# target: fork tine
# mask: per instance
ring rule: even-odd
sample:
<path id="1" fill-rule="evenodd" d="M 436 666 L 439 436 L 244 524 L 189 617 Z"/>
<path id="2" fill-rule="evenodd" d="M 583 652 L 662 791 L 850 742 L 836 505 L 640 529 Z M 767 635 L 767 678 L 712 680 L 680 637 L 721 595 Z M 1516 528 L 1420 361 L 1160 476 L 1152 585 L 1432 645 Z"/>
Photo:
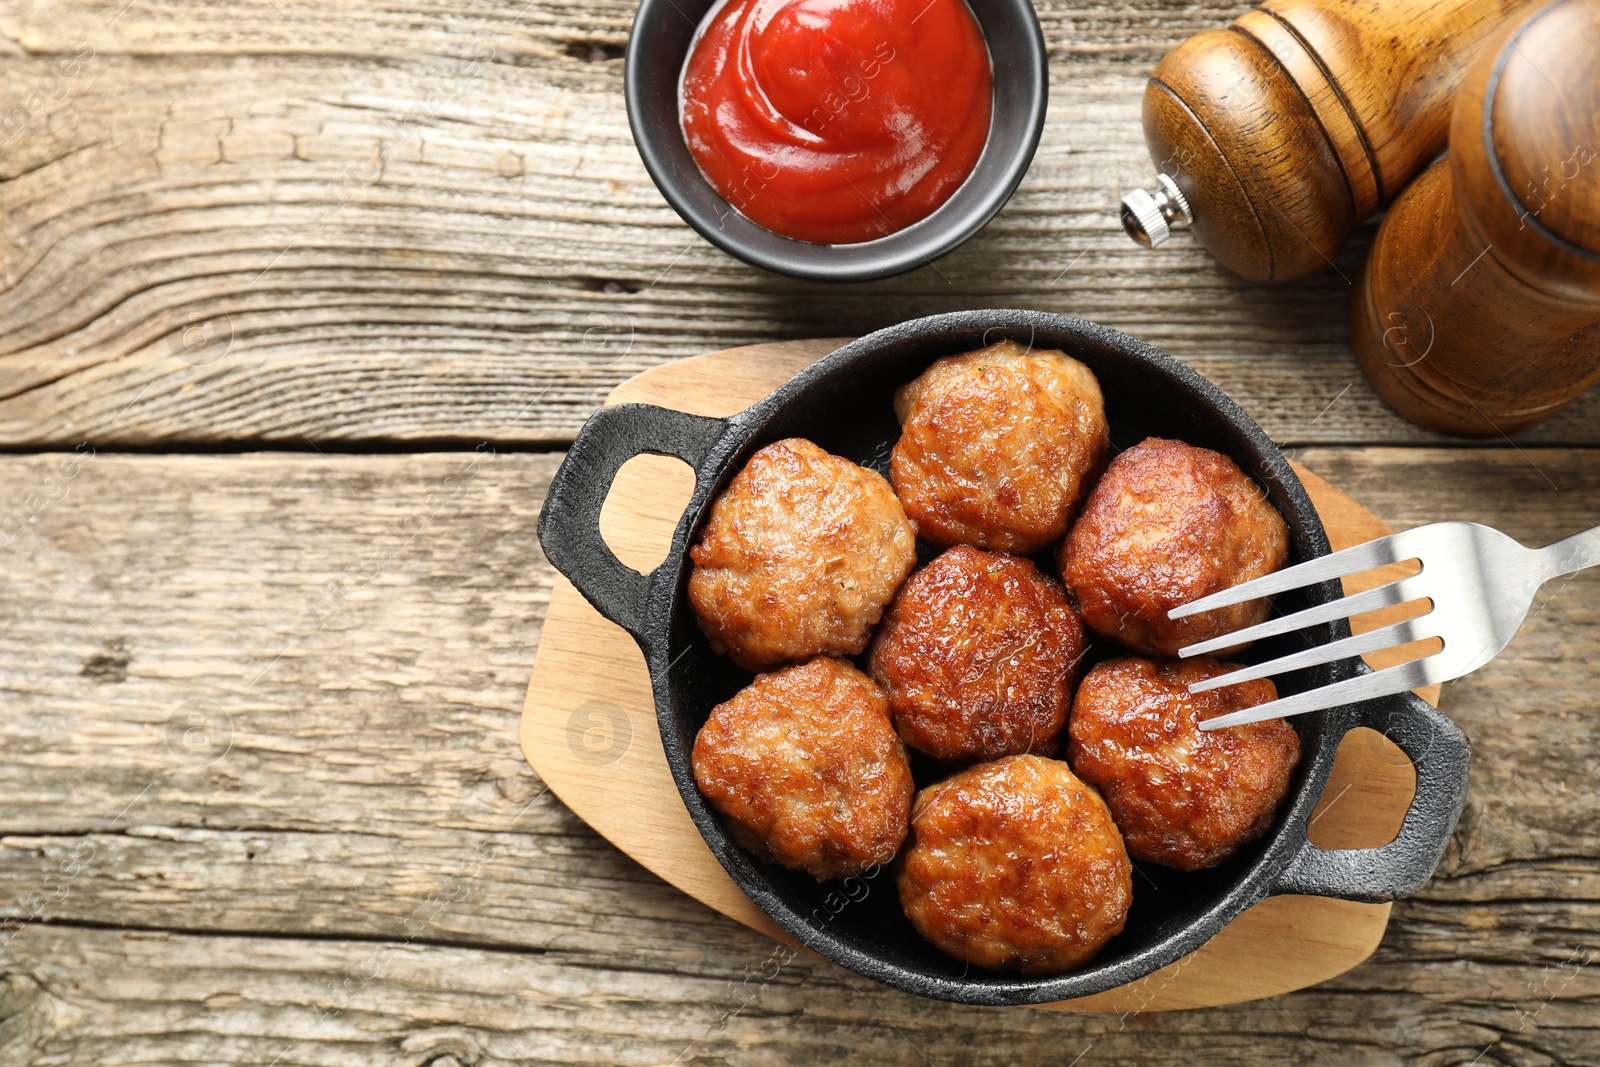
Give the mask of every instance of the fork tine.
<path id="1" fill-rule="evenodd" d="M 1425 595 L 1414 575 L 1355 594 L 1320 604 L 1212 639 L 1181 648 L 1178 653 L 1180 659 L 1205 654 L 1314 625 L 1418 599 Z"/>
<path id="2" fill-rule="evenodd" d="M 1213 730 L 1312 712 L 1402 692 L 1449 679 L 1449 671 L 1436 663 L 1439 657 L 1436 653 L 1427 657 L 1304 692 L 1236 712 L 1206 720 L 1199 725 L 1202 730 Z"/>
<path id="3" fill-rule="evenodd" d="M 1193 684 L 1189 688 L 1189 693 L 1202 693 L 1235 684 L 1273 676 L 1306 667 L 1311 667 L 1400 645 L 1434 635 L 1423 632 L 1422 621 L 1428 617 L 1424 615 L 1365 633 L 1333 641 Z"/>
<path id="4" fill-rule="evenodd" d="M 1168 612 L 1169 619 L 1177 619 L 1275 594 L 1370 569 L 1410 557 L 1396 554 L 1399 535 L 1390 535 L 1296 565 L 1185 604 Z"/>

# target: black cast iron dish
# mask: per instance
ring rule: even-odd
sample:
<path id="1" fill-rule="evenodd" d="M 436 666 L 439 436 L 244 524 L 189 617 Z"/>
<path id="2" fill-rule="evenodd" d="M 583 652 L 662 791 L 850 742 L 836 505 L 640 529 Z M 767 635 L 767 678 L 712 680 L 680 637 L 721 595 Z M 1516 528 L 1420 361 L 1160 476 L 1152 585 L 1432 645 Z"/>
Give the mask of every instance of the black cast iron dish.
<path id="1" fill-rule="evenodd" d="M 1007 201 L 1031 163 L 1043 126 L 1048 93 L 1045 44 L 1030 0 L 968 0 L 989 47 L 995 87 L 989 138 L 971 175 L 944 204 L 924 219 L 893 234 L 871 241 L 845 245 L 819 245 L 792 240 L 762 228 L 732 208 L 708 183 L 690 155 L 680 125 L 678 93 L 681 72 L 697 28 L 715 0 L 642 0 L 630 34 L 625 63 L 625 98 L 632 133 L 647 171 L 672 208 L 711 244 L 744 261 L 773 272 L 816 281 L 854 282 L 883 278 L 923 266 L 953 250 L 982 228 Z"/>
<path id="2" fill-rule="evenodd" d="M 1295 563 L 1330 551 L 1309 497 L 1279 451 L 1247 415 L 1211 384 L 1167 355 L 1122 333 L 1077 319 L 1024 311 L 971 311 L 915 320 L 871 334 L 820 360 L 763 401 L 725 421 L 644 405 L 605 407 L 586 423 L 552 483 L 538 527 L 544 552 L 600 612 L 636 637 L 649 667 L 665 753 L 685 805 L 715 855 L 744 892 L 800 942 L 860 974 L 922 996 L 985 1005 L 1044 1003 L 1096 993 L 1147 976 L 1199 947 L 1242 911 L 1270 894 L 1310 894 L 1364 901 L 1387 901 L 1415 891 L 1432 875 L 1465 803 L 1469 749 L 1453 722 L 1410 693 L 1292 719 L 1302 738 L 1303 758 L 1274 832 L 1217 868 L 1190 874 L 1143 866 L 1126 928 L 1089 964 L 1065 975 L 1030 978 L 969 968 L 919 938 L 901 912 L 891 870 L 851 890 L 756 860 L 735 845 L 694 784 L 689 758 L 695 736 L 713 706 L 730 697 L 751 677 L 710 651 L 687 603 L 688 550 L 716 496 L 757 447 L 796 434 L 882 472 L 899 431 L 891 404 L 892 392 L 937 358 L 1008 338 L 1039 348 L 1061 348 L 1090 366 L 1102 385 L 1115 448 L 1123 449 L 1150 435 L 1166 435 L 1224 452 L 1261 483 L 1290 526 Z M 1323 851 L 1307 842 L 1307 823 L 1329 774 L 1339 739 L 1355 725 L 1379 729 L 1399 745 L 1417 765 L 1416 795 L 1395 841 L 1374 850 Z M 666 561 L 646 577 L 621 565 L 600 538 L 597 519 L 615 473 L 625 460 L 644 452 L 678 456 L 697 471 L 697 484 Z M 1368 670 L 1349 661 L 1277 679 L 1284 694 Z M 1336 597 L 1337 582 L 1279 602 L 1287 612 Z M 1277 656 L 1304 644 L 1293 636 L 1262 643 L 1243 658 Z M 1349 633 L 1343 622 L 1311 632 L 1318 643 Z"/>

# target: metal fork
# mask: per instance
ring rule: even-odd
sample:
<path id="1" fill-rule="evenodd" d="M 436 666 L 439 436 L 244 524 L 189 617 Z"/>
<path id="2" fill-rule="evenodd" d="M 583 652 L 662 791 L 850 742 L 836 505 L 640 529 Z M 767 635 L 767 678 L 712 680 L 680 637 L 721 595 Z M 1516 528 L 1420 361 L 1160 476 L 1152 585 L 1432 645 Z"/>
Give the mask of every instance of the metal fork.
<path id="1" fill-rule="evenodd" d="M 1474 522 L 1442 522 L 1414 528 L 1324 556 L 1197 600 L 1168 612 L 1173 620 L 1412 559 L 1422 562 L 1420 573 L 1180 649 L 1179 656 L 1185 658 L 1423 598 L 1432 602 L 1429 610 L 1417 617 L 1245 668 L 1189 686 L 1192 694 L 1379 651 L 1427 638 L 1441 638 L 1444 648 L 1427 656 L 1207 720 L 1200 728 L 1210 730 L 1306 713 L 1393 694 L 1462 677 L 1488 662 L 1508 644 L 1527 616 L 1537 591 L 1548 581 L 1600 563 L 1600 526 L 1539 549 L 1530 549 L 1497 530 Z"/>

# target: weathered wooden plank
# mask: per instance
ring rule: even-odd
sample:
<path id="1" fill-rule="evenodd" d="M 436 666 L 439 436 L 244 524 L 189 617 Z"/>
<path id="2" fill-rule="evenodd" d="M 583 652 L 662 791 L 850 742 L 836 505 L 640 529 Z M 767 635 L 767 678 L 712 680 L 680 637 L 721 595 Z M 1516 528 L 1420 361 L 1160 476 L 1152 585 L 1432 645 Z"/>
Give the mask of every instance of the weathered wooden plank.
<path id="1" fill-rule="evenodd" d="M 149 456 L 71 453 L 5 457 L 0 533 L 9 562 L 0 578 L 0 680 L 9 708 L 0 728 L 10 758 L 0 770 L 0 830 L 17 833 L 97 831 L 140 823 L 388 832 L 424 825 L 497 832 L 541 787 L 516 754 L 515 720 L 551 576 L 532 536 L 537 509 L 557 456 L 485 451 L 391 456 L 292 454 Z M 1586 683 L 1596 641 L 1595 573 L 1549 591 L 1522 635 L 1492 666 L 1451 688 L 1445 702 L 1475 737 L 1478 779 L 1517 803 L 1494 817 L 1541 828 L 1540 848 L 1570 832 L 1572 807 L 1585 801 L 1557 776 L 1520 781 L 1529 766 L 1567 766 L 1595 744 Z M 1396 525 L 1445 516 L 1479 518 L 1533 542 L 1591 525 L 1600 509 L 1600 451 L 1317 449 L 1299 455 Z M 137 797 L 127 823 L 113 821 Z"/>
<path id="2" fill-rule="evenodd" d="M 1426 437 L 1389 413 L 1362 382 L 1345 345 L 1344 303 L 1365 238 L 1324 275 L 1284 289 L 1255 286 L 1225 274 L 1187 237 L 1150 254 L 1122 237 L 1113 207 L 1121 190 L 1149 174 L 1137 117 L 1144 78 L 1160 54 L 1192 32 L 1230 19 L 1245 3 L 1186 7 L 1169 0 L 1040 4 L 1054 87 L 1047 128 L 1033 169 L 1009 207 L 975 240 L 935 266 L 897 280 L 842 289 L 783 281 L 735 263 L 689 232 L 650 185 L 631 144 L 620 98 L 621 52 L 633 6 L 623 0 L 521 4 L 404 2 L 377 9 L 272 0 L 174 8 L 43 1 L 0 13 L 8 76 L 0 87 L 0 219 L 0 442 L 108 443 L 418 439 L 565 441 L 616 382 L 665 359 L 766 339 L 863 332 L 917 315 L 978 306 L 1026 306 L 1081 315 L 1125 329 L 1176 353 L 1233 393 L 1279 440 L 1301 442 L 1423 441 Z M 1570 444 L 1600 441 L 1600 395 L 1586 398 L 1528 439 Z"/>
<path id="3" fill-rule="evenodd" d="M 563 953 L 592 964 L 706 977 L 724 973 L 730 949 L 742 943 L 722 918 L 638 868 L 552 801 L 546 812 L 500 833 L 420 828 L 404 836 L 263 829 L 219 830 L 136 824 L 123 834 L 7 836 L 0 840 L 0 921 L 96 924 L 217 934 L 230 933 L 436 943 Z M 1565 855 L 1535 854 L 1514 823 L 1479 828 L 1475 812 L 1462 834 L 1487 836 L 1512 856 L 1486 868 L 1455 856 L 1423 894 L 1397 906 L 1379 959 L 1420 977 L 1453 959 L 1524 965 L 1531 975 L 1585 951 L 1600 952 L 1600 859 L 1589 845 L 1566 843 Z"/>
<path id="4" fill-rule="evenodd" d="M 870 985 L 805 956 L 787 960 L 746 932 L 741 954 L 728 954 L 728 976 L 668 979 L 643 970 L 575 966 L 558 955 L 498 952 L 443 946 L 29 927 L 7 945 L 7 982 L 0 1008 L 0 1048 L 8 1062 L 85 1065 L 168 1062 L 345 1065 L 377 1062 L 455 1067 L 513 1064 L 777 1064 L 867 1063 L 964 1065 L 1234 1063 L 1314 1065 L 1595 1063 L 1597 982 L 1591 968 L 1560 980 L 1531 1008 L 1520 966 L 1501 962 L 1447 964 L 1422 979 L 1379 962 L 1320 991 L 1204 1012 L 1124 1016 L 1076 1016 L 1019 1009 L 973 1009 L 924 1001 Z"/>
<path id="5" fill-rule="evenodd" d="M 1592 667 L 1600 640 L 1599 577 L 1583 576 L 1548 598 L 1506 655 L 1444 696 L 1475 742 L 1471 806 L 1439 878 L 1397 912 L 1375 960 L 1335 983 L 1272 1003 L 1181 1016 L 1063 1020 L 1037 1013 L 960 1010 L 899 997 L 808 958 L 784 964 L 776 981 L 759 980 L 773 947 L 675 893 L 598 840 L 546 794 L 516 754 L 516 720 L 550 576 L 530 533 L 556 455 L 391 455 L 45 455 L 0 457 L 0 746 L 0 917 L 28 922 L 12 941 L 0 1017 L 0 1060 L 43 1063 L 204 1062 L 279 1063 L 427 1062 L 445 1038 L 466 1042 L 458 1062 L 673 1062 L 716 1062 L 815 1063 L 853 1057 L 922 1063 L 897 1029 L 939 1063 L 1064 1063 L 1092 1044 L 1083 1062 L 1154 1062 L 1180 1052 L 1203 1062 L 1428 1063 L 1596 1062 L 1596 983 L 1587 961 L 1600 949 L 1600 855 L 1594 846 Z M 1305 449 L 1297 456 L 1398 526 L 1444 517 L 1477 518 L 1537 544 L 1593 523 L 1600 512 L 1600 451 Z M 154 934 L 78 929 L 85 924 L 182 931 Z"/>
<path id="6" fill-rule="evenodd" d="M 0 830 L 85 831 L 147 823 L 196 826 L 334 828 L 383 834 L 418 826 L 503 829 L 542 787 L 517 751 L 515 727 L 551 576 L 533 534 L 538 508 L 558 455 L 491 455 L 485 451 L 386 457 L 300 454 L 210 456 L 46 455 L 0 458 L 4 496 L 0 534 L 6 561 L 0 579 L 0 685 L 7 709 L 0 730 L 8 755 L 0 774 Z"/>

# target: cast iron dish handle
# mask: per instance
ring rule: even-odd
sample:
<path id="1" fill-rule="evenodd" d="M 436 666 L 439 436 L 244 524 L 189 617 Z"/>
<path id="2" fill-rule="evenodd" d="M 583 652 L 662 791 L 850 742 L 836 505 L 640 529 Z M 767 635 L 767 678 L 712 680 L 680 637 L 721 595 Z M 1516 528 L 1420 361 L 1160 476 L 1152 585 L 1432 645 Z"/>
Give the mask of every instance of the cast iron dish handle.
<path id="1" fill-rule="evenodd" d="M 651 578 L 620 563 L 599 532 L 599 517 L 617 471 L 624 463 L 640 454 L 672 455 L 686 462 L 698 474 L 711 448 L 726 430 L 727 421 L 645 404 L 626 404 L 600 408 L 583 426 L 552 481 L 538 524 L 538 539 L 548 559 L 604 617 L 626 629 L 637 640 L 644 642 L 644 607 Z"/>
<path id="2" fill-rule="evenodd" d="M 1370 902 L 1388 901 L 1414 893 L 1427 883 L 1442 856 L 1465 803 L 1470 748 L 1464 735 L 1450 719 L 1412 693 L 1404 693 L 1353 706 L 1359 717 L 1355 725 L 1368 727 L 1385 735 L 1405 752 L 1416 769 L 1416 791 L 1396 839 L 1385 845 L 1371 849 L 1322 850 L 1303 838 L 1299 847 L 1273 882 L 1272 893 L 1307 894 Z"/>

